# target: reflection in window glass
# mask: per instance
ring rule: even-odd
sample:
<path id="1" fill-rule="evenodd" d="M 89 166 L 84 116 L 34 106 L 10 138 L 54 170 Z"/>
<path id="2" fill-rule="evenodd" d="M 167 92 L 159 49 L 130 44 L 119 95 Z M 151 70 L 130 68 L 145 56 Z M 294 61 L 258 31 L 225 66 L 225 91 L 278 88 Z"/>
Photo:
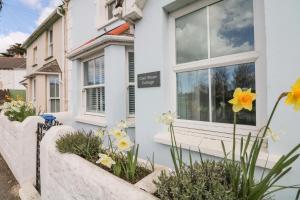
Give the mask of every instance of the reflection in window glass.
<path id="1" fill-rule="evenodd" d="M 254 37 L 253 14 L 253 0 L 225 0 L 212 5 L 209 8 L 210 37 L 211 51 L 211 57 L 215 57 L 227 55 L 249 51 L 254 50 Z"/>
<path id="2" fill-rule="evenodd" d="M 210 111 L 212 117 L 211 121 L 221 123 L 233 123 L 233 117 L 232 106 L 228 102 L 232 97 L 235 89 L 239 87 L 243 89 L 247 88 L 251 88 L 253 93 L 255 90 L 255 63 L 249 63 L 247 64 L 242 64 L 230 66 L 214 68 L 205 70 L 200 70 L 187 72 L 177 73 L 177 112 L 180 119 L 200 121 L 210 121 Z M 253 110 L 251 111 L 244 110 L 238 113 L 237 120 L 237 124 L 250 125 L 256 125 L 256 106 L 254 102 Z M 211 77 L 211 82 L 209 85 L 209 73 Z M 211 94 L 209 94 L 209 87 L 211 87 Z M 210 101 L 212 106 L 210 109 Z"/>
<path id="3" fill-rule="evenodd" d="M 196 71 L 179 73 L 177 75 L 177 111 L 180 119 L 192 120 L 203 121 L 209 121 L 209 95 L 208 74 L 208 70 L 200 70 Z"/>
<path id="4" fill-rule="evenodd" d="M 207 37 L 207 19 L 206 21 L 207 12 L 206 8 L 204 8 L 179 18 L 177 18 L 175 23 L 176 27 L 176 56 L 177 64 L 189 62 L 199 60 L 206 59 L 208 58 Z"/>
<path id="5" fill-rule="evenodd" d="M 243 64 L 217 68 L 212 69 L 211 73 L 212 75 L 212 111 L 212 118 L 213 122 L 228 123 L 233 123 L 233 118 L 232 105 L 227 102 L 231 99 L 235 89 L 239 87 L 242 88 L 251 88 L 254 93 L 255 91 L 255 63 L 250 63 L 248 64 Z M 247 125 L 256 125 L 256 115 L 255 113 L 256 107 L 254 103 L 253 111 L 244 110 L 238 113 L 237 119 L 237 123 Z"/>

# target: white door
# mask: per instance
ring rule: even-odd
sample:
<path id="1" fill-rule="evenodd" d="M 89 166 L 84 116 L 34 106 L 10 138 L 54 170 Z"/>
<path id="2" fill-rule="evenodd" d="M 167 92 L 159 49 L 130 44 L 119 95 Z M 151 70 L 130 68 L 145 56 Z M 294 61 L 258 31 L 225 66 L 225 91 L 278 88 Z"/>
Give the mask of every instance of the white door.
<path id="1" fill-rule="evenodd" d="M 49 110 L 51 113 L 60 112 L 60 99 L 59 82 L 59 76 L 57 75 L 50 75 L 52 76 L 48 76 L 49 88 L 49 106 L 50 110 Z"/>

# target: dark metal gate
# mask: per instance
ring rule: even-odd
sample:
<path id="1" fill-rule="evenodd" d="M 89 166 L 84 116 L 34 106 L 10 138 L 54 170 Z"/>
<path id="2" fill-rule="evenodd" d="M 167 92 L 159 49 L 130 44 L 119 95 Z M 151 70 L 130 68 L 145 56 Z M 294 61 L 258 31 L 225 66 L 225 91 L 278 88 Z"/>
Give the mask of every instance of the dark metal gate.
<path id="1" fill-rule="evenodd" d="M 55 120 L 50 120 L 52 121 L 47 121 L 44 123 L 38 123 L 37 126 L 37 132 L 36 130 L 37 136 L 37 144 L 36 161 L 36 188 L 39 193 L 41 193 L 41 187 L 40 170 L 40 144 L 47 131 L 53 126 L 57 126 L 62 125 L 61 123 Z"/>

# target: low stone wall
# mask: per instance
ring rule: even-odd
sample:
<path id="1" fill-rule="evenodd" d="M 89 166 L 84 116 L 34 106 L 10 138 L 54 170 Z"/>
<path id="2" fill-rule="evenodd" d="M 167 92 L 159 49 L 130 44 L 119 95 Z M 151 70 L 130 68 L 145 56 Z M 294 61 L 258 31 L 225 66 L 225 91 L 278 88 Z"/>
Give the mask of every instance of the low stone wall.
<path id="1" fill-rule="evenodd" d="M 35 181 L 36 169 L 36 131 L 38 122 L 43 122 L 42 118 L 37 116 L 29 117 L 21 123 L 19 122 L 11 122 L 2 112 L 0 115 L 0 151 L 12 172 L 21 186 L 26 183 L 31 182 L 33 185 Z"/>
<path id="2" fill-rule="evenodd" d="M 41 143 L 41 188 L 42 192 L 41 194 L 42 200 L 69 200 L 73 199 L 82 200 L 94 200 L 98 199 L 109 200 L 155 200 L 156 198 L 150 194 L 138 188 L 138 186 L 147 187 L 150 185 L 150 191 L 153 178 L 160 173 L 161 168 L 156 171 L 145 178 L 149 183 L 140 183 L 133 185 L 113 175 L 76 155 L 70 154 L 62 154 L 57 151 L 55 141 L 62 135 L 75 130 L 69 126 L 59 126 L 57 127 L 52 127 L 47 133 Z"/>

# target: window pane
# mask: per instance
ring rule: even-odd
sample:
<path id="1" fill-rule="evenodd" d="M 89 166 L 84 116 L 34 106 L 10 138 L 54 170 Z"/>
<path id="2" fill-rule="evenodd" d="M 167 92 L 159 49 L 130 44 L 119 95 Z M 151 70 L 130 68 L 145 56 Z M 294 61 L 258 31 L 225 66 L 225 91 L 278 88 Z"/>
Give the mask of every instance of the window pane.
<path id="1" fill-rule="evenodd" d="M 213 122 L 228 123 L 233 123 L 233 118 L 232 105 L 227 102 L 232 98 L 234 91 L 237 87 L 244 88 L 252 88 L 252 91 L 255 92 L 255 63 L 250 63 L 248 64 L 244 64 L 229 66 L 225 67 L 215 68 L 211 70 L 212 78 L 212 90 L 212 118 Z M 247 125 L 256 125 L 256 108 L 255 103 L 252 112 L 244 110 L 238 113 L 237 123 Z"/>
<path id="2" fill-rule="evenodd" d="M 87 112 L 97 112 L 97 93 L 96 88 L 89 88 L 91 89 L 86 89 L 86 108 Z"/>
<path id="3" fill-rule="evenodd" d="M 95 59 L 95 84 L 104 84 L 104 57 L 100 57 L 100 58 Z"/>
<path id="4" fill-rule="evenodd" d="M 108 19 L 109 20 L 113 18 L 113 10 L 115 2 L 113 2 L 107 5 Z"/>
<path id="5" fill-rule="evenodd" d="M 196 71 L 179 73 L 177 75 L 177 111 L 180 119 L 192 120 L 205 121 L 209 121 L 209 91 L 208 74 L 208 70 L 200 70 Z"/>
<path id="6" fill-rule="evenodd" d="M 105 89 L 104 87 L 101 87 L 96 89 L 97 91 L 97 97 L 98 101 L 97 99 L 98 103 L 97 101 L 98 106 L 97 108 L 97 112 L 101 112 L 101 113 L 105 112 Z"/>
<path id="7" fill-rule="evenodd" d="M 51 99 L 50 102 L 50 112 L 53 113 L 61 111 L 60 110 L 60 100 L 56 99 Z"/>
<path id="8" fill-rule="evenodd" d="M 56 76 L 51 76 L 49 77 L 50 89 L 50 97 L 59 97 L 59 78 Z"/>
<path id="9" fill-rule="evenodd" d="M 84 64 L 84 85 L 94 85 L 95 79 L 94 81 L 95 75 L 94 60 L 86 62 Z"/>
<path id="10" fill-rule="evenodd" d="M 178 64 L 183 63 L 200 60 L 208 58 L 207 27 L 207 12 L 206 8 L 204 8 L 184 16 L 176 19 L 175 23 L 176 27 L 176 59 Z"/>
<path id="11" fill-rule="evenodd" d="M 254 37 L 253 14 L 253 0 L 225 0 L 212 5 L 209 8 L 210 29 L 211 57 L 215 57 L 227 55 L 244 52 L 250 51 L 254 50 Z"/>

